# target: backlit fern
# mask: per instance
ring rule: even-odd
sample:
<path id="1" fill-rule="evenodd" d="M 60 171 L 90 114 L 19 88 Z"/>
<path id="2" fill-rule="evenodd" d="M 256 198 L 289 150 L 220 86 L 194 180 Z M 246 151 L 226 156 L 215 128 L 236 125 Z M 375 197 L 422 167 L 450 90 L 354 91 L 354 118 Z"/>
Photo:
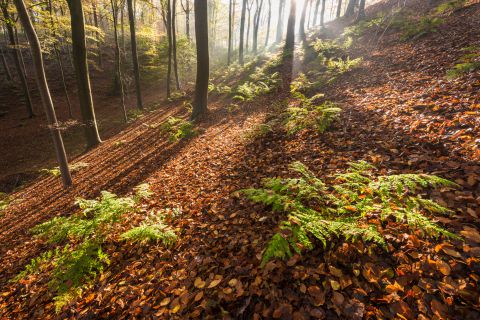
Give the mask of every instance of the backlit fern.
<path id="1" fill-rule="evenodd" d="M 169 134 L 169 140 L 173 142 L 193 137 L 198 134 L 193 123 L 179 118 L 173 117 L 169 117 L 161 126 L 161 131 Z"/>
<path id="2" fill-rule="evenodd" d="M 459 58 L 457 62 L 452 69 L 447 70 L 447 78 L 452 79 L 456 78 L 475 71 L 480 69 L 480 47 L 474 46 L 463 48 L 461 49 L 464 51 L 468 53 Z"/>
<path id="3" fill-rule="evenodd" d="M 325 132 L 336 118 L 337 118 L 341 110 L 337 105 L 329 101 L 326 101 L 318 105 L 313 102 L 317 99 L 317 95 L 311 98 L 307 98 L 302 93 L 297 92 L 293 95 L 299 102 L 297 106 L 292 106 L 287 109 L 287 113 L 286 128 L 288 133 L 292 134 L 304 129 L 310 128 L 316 130 L 320 133 Z"/>
<path id="4" fill-rule="evenodd" d="M 241 193 L 254 202 L 270 206 L 273 212 L 286 212 L 289 218 L 280 224 L 280 232 L 273 236 L 264 253 L 262 263 L 264 264 L 273 258 L 288 258 L 295 252 L 299 253 L 305 249 L 311 249 L 315 246 L 312 239 L 316 239 L 325 249 L 337 239 L 353 242 L 360 240 L 373 243 L 387 250 L 386 242 L 376 224 L 366 219 L 376 217 L 383 221 L 392 216 L 399 221 L 405 221 L 413 229 L 423 231 L 425 235 L 436 237 L 443 236 L 454 238 L 460 237 L 442 228 L 423 213 L 449 214 L 450 210 L 431 200 L 422 198 L 418 193 L 426 188 L 457 187 L 454 183 L 436 176 L 420 174 L 407 174 L 376 176 L 374 167 L 365 162 L 351 163 L 346 172 L 334 176 L 334 183 L 328 186 L 298 161 L 290 166 L 291 170 L 299 174 L 300 178 L 268 178 L 263 181 L 263 188 L 241 190 Z"/>
<path id="5" fill-rule="evenodd" d="M 57 217 L 33 228 L 32 233 L 50 243 L 59 245 L 56 249 L 51 250 L 32 260 L 28 266 L 12 280 L 17 281 L 31 274 L 42 270 L 49 266 L 50 279 L 49 286 L 55 294 L 56 307 L 57 311 L 72 298 L 81 293 L 83 287 L 93 281 L 98 274 L 102 273 L 104 266 L 109 263 L 109 256 L 102 250 L 102 246 L 117 224 L 122 221 L 124 216 L 135 211 L 140 201 L 153 195 L 147 185 L 141 185 L 135 188 L 136 193 L 129 197 L 121 198 L 110 192 L 103 191 L 100 198 L 95 200 L 79 199 L 75 202 L 82 210 L 82 214 L 65 217 Z"/>

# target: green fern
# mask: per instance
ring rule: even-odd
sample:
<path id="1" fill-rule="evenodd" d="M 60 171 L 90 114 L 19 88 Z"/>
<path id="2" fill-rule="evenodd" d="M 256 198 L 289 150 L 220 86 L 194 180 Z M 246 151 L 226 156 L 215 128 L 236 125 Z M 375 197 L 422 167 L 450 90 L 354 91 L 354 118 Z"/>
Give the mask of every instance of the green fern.
<path id="1" fill-rule="evenodd" d="M 280 232 L 274 236 L 267 246 L 262 261 L 263 265 L 273 258 L 288 258 L 295 252 L 312 249 L 314 244 L 310 238 L 314 238 L 326 248 L 337 240 L 343 239 L 349 242 L 361 241 L 374 243 L 386 250 L 387 244 L 376 224 L 369 222 L 366 218 L 374 214 L 383 220 L 392 215 L 399 221 L 405 221 L 413 229 L 423 231 L 426 236 L 436 237 L 443 236 L 460 239 L 457 235 L 441 227 L 428 218 L 424 213 L 448 214 L 452 211 L 431 200 L 422 198 L 418 193 L 427 188 L 454 188 L 459 186 L 450 181 L 436 176 L 420 174 L 407 174 L 376 176 L 374 167 L 365 161 L 350 164 L 346 172 L 335 175 L 333 185 L 327 186 L 300 162 L 293 163 L 289 168 L 301 176 L 297 178 L 269 178 L 263 180 L 261 189 L 247 189 L 239 191 L 253 202 L 261 203 L 271 208 L 272 212 L 287 212 L 288 220 L 281 222 Z"/>
<path id="2" fill-rule="evenodd" d="M 171 246 L 177 241 L 177 234 L 164 222 L 168 218 L 173 218 L 182 213 L 177 209 L 168 209 L 163 212 L 158 213 L 150 216 L 139 226 L 129 230 L 121 235 L 120 239 L 131 242 L 145 244 L 151 242 L 162 242 L 166 246 Z"/>
<path id="3" fill-rule="evenodd" d="M 32 233 L 52 244 L 59 244 L 67 242 L 67 244 L 45 253 L 31 261 L 22 272 L 12 280 L 17 281 L 29 275 L 42 270 L 45 266 L 49 265 L 53 267 L 50 272 L 51 279 L 49 285 L 55 296 L 57 310 L 67 303 L 69 297 L 73 297 L 80 292 L 82 287 L 93 281 L 98 274 L 102 273 L 104 266 L 109 263 L 108 255 L 102 251 L 102 245 L 118 223 L 122 221 L 124 216 L 136 210 L 140 200 L 151 197 L 152 193 L 145 183 L 135 188 L 136 193 L 129 197 L 121 198 L 110 192 L 102 191 L 100 199 L 90 200 L 80 198 L 76 200 L 76 204 L 82 209 L 82 214 L 68 217 L 56 217 L 31 229 Z"/>
<path id="4" fill-rule="evenodd" d="M 317 130 L 320 134 L 326 131 L 337 117 L 341 111 L 339 107 L 330 101 L 326 101 L 319 105 L 315 105 L 314 102 L 318 96 L 315 96 L 309 99 L 305 97 L 301 92 L 295 92 L 294 97 L 301 103 L 297 106 L 288 107 L 287 112 L 286 129 L 289 134 L 293 134 L 304 129 L 310 128 Z"/>
<path id="5" fill-rule="evenodd" d="M 178 141 L 182 139 L 187 139 L 195 136 L 199 133 L 195 129 L 194 123 L 179 118 L 173 117 L 169 117 L 161 126 L 161 131 L 169 134 L 169 140 L 174 142 Z"/>

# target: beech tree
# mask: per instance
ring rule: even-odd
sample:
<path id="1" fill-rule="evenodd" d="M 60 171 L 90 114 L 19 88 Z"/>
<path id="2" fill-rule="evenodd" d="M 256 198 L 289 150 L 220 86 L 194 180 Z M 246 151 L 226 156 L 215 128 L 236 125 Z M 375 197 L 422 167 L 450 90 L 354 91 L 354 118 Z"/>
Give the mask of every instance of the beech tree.
<path id="1" fill-rule="evenodd" d="M 127 6 L 129 18 L 130 27 L 131 43 L 132 59 L 136 90 L 137 106 L 139 109 L 143 109 L 140 78 L 138 58 L 137 48 L 134 11 L 132 0 L 127 0 Z"/>
<path id="2" fill-rule="evenodd" d="M 307 8 L 309 1 L 310 0 L 305 0 L 303 6 L 301 14 L 300 23 L 300 28 L 299 32 L 302 39 L 304 40 L 306 39 L 305 24 Z M 294 2 L 296 1 L 292 1 L 292 3 Z"/>
<path id="3" fill-rule="evenodd" d="M 87 60 L 87 55 L 85 31 L 85 25 L 83 8 L 81 0 L 67 0 L 70 12 L 71 18 L 72 46 L 73 61 L 75 70 L 78 91 L 78 95 L 86 139 L 87 147 L 89 149 L 94 147 L 101 143 L 97 125 L 93 103 Z"/>
<path id="4" fill-rule="evenodd" d="M 278 44 L 281 40 L 282 42 L 283 34 L 283 29 L 284 21 L 283 21 L 285 5 L 285 0 L 279 0 L 279 8 L 278 15 L 277 26 L 276 41 Z"/>
<path id="5" fill-rule="evenodd" d="M 23 95 L 25 100 L 25 104 L 28 117 L 31 118 L 35 115 L 33 110 L 32 101 L 29 88 L 26 77 L 24 68 L 23 68 L 20 54 L 15 35 L 15 27 L 14 20 L 9 11 L 9 4 L 8 0 L 0 0 L 0 6 L 3 14 L 5 27 L 7 32 L 8 41 L 11 48 L 11 51 L 17 73 L 19 77 L 21 86 L 23 90 Z"/>
<path id="6" fill-rule="evenodd" d="M 45 73 L 41 48 L 38 38 L 32 23 L 28 15 L 27 9 L 23 1 L 24 0 L 14 0 L 18 13 L 21 22 L 29 41 L 36 74 L 36 80 L 49 125 L 49 129 L 52 136 L 57 159 L 59 166 L 64 187 L 68 187 L 72 184 L 72 180 L 69 169 L 68 162 L 61 134 L 49 88 L 46 78 Z"/>
<path id="7" fill-rule="evenodd" d="M 240 26 L 240 31 L 239 50 L 239 63 L 244 66 L 244 45 L 245 25 L 245 21 L 247 5 L 247 0 L 243 0 L 241 15 Z"/>
<path id="8" fill-rule="evenodd" d="M 207 0 L 194 0 L 195 18 L 195 29 L 196 41 L 197 63 L 197 72 L 195 90 L 195 94 L 193 104 L 192 119 L 196 119 L 203 114 L 207 112 L 208 98 L 209 72 L 209 58 L 208 19 Z"/>
<path id="9" fill-rule="evenodd" d="M 293 54 L 294 47 L 295 41 L 295 36 L 296 14 L 296 1 L 294 0 L 291 3 L 290 11 L 288 21 L 287 27 L 287 31 L 285 47 L 285 52 L 288 54 Z"/>

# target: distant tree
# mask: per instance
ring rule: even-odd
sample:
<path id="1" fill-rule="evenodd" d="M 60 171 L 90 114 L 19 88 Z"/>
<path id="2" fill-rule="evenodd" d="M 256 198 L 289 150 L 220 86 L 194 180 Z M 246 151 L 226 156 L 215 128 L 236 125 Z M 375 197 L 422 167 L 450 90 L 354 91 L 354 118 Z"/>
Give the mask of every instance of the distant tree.
<path id="1" fill-rule="evenodd" d="M 101 47 L 101 42 L 100 35 L 98 31 L 95 31 L 95 35 L 97 44 L 97 50 L 98 50 L 97 54 L 99 66 L 101 69 L 103 66 L 102 54 Z M 94 26 L 97 28 L 99 28 L 97 11 L 96 2 L 96 0 L 93 0 L 92 3 L 92 7 L 94 22 Z"/>
<path id="2" fill-rule="evenodd" d="M 125 122 L 129 121 L 128 120 L 125 104 L 123 83 L 122 76 L 121 62 L 120 55 L 120 49 L 118 37 L 118 15 L 119 7 L 118 0 L 110 0 L 111 4 L 113 21 L 114 40 L 115 58 L 115 78 L 114 82 L 116 87 L 118 84 L 118 90 L 120 94 L 121 102 L 121 106 Z"/>
<path id="3" fill-rule="evenodd" d="M 129 18 L 130 27 L 131 43 L 132 59 L 135 82 L 136 88 L 137 106 L 139 109 L 143 109 L 143 106 L 141 90 L 140 76 L 138 59 L 137 46 L 136 37 L 135 22 L 135 18 L 132 0 L 127 0 L 127 7 Z"/>
<path id="4" fill-rule="evenodd" d="M 252 49 L 255 54 L 257 53 L 258 47 L 258 35 L 260 24 L 260 20 L 263 4 L 263 0 L 256 0 L 256 10 L 254 15 L 253 26 L 253 38 Z"/>
<path id="5" fill-rule="evenodd" d="M 272 13 L 272 7 L 271 0 L 268 0 L 268 13 L 267 24 L 267 28 L 265 42 L 265 47 L 269 47 L 268 46 L 270 35 L 271 21 Z"/>
<path id="6" fill-rule="evenodd" d="M 190 12 L 191 14 L 190 0 L 185 0 L 185 6 L 183 0 L 180 1 L 183 10 L 185 14 L 185 27 L 186 35 L 189 40 L 191 40 L 190 31 Z"/>
<path id="7" fill-rule="evenodd" d="M 244 45 L 245 25 L 245 20 L 247 5 L 247 0 L 243 0 L 241 15 L 240 26 L 240 31 L 239 50 L 239 63 L 244 66 Z"/>
<path id="8" fill-rule="evenodd" d="M 233 6 L 234 0 L 229 0 L 229 15 L 228 38 L 228 47 L 227 60 L 227 64 L 230 65 L 231 63 L 232 46 L 233 46 L 232 36 L 233 32 L 232 31 L 233 23 L 232 18 L 233 20 Z"/>
<path id="9" fill-rule="evenodd" d="M 317 21 L 319 9 L 320 4 L 321 0 L 317 0 L 315 5 L 315 9 L 314 18 L 313 25 L 317 26 Z"/>
<path id="10" fill-rule="evenodd" d="M 250 31 L 251 19 L 251 10 L 253 6 L 254 0 L 251 0 L 249 3 L 247 0 L 247 31 L 245 43 L 245 50 L 248 54 L 249 48 Z"/>
<path id="11" fill-rule="evenodd" d="M 27 9 L 23 1 L 24 0 L 15 0 L 15 4 L 22 24 L 30 44 L 35 69 L 37 84 L 46 114 L 55 149 L 64 187 L 68 187 L 72 184 L 72 180 L 69 169 L 68 162 L 56 115 L 45 74 L 42 53 L 40 43 L 31 21 L 28 15 Z"/>
<path id="12" fill-rule="evenodd" d="M 338 0 L 338 2 L 336 14 L 336 18 L 340 18 L 341 14 L 342 4 L 343 0 Z"/>
<path id="13" fill-rule="evenodd" d="M 207 0 L 194 0 L 195 18 L 195 30 L 196 40 L 197 62 L 197 73 L 196 80 L 195 95 L 193 104 L 192 119 L 196 119 L 201 115 L 207 112 L 208 108 L 208 96 L 209 74 L 209 58 L 208 19 Z"/>
<path id="14" fill-rule="evenodd" d="M 171 26 L 172 44 L 173 66 L 176 84 L 176 89 L 180 91 L 180 85 L 178 73 L 177 51 L 177 47 L 176 26 L 176 10 L 177 4 L 176 0 L 172 0 L 172 18 L 171 20 L 172 26 Z"/>
<path id="15" fill-rule="evenodd" d="M 72 52 L 78 90 L 78 95 L 87 144 L 88 149 L 93 148 L 101 143 L 95 115 L 91 90 L 87 59 L 87 55 L 85 31 L 85 25 L 83 8 L 81 0 L 67 0 L 70 11 L 71 19 L 72 45 Z"/>
<path id="16" fill-rule="evenodd" d="M 167 33 L 168 49 L 168 54 L 167 77 L 167 98 L 170 98 L 171 94 L 171 79 L 172 69 L 173 51 L 173 47 L 172 24 L 172 19 L 171 0 L 163 1 L 165 7 L 163 10 L 165 16 L 164 20 Z"/>
<path id="17" fill-rule="evenodd" d="M 8 41 L 11 48 L 12 56 L 13 57 L 18 76 L 19 76 L 24 95 L 26 109 L 28 117 L 31 118 L 35 116 L 33 109 L 32 102 L 24 68 L 22 67 L 22 63 L 20 54 L 15 35 L 14 24 L 14 20 L 11 16 L 9 9 L 9 0 L 0 0 L 0 6 L 4 17 L 4 21 L 7 33 Z"/>
<path id="18" fill-rule="evenodd" d="M 4 67 L 6 77 L 8 81 L 12 81 L 13 79 L 13 77 L 12 76 L 6 60 L 6 56 L 5 55 L 2 47 L 0 45 L 0 54 L 2 61 L 3 69 Z"/>
<path id="19" fill-rule="evenodd" d="M 294 0 L 291 3 L 290 11 L 288 21 L 287 27 L 287 31 L 285 47 L 285 52 L 290 54 L 293 53 L 295 42 L 295 36 L 296 14 L 296 1 Z"/>
<path id="20" fill-rule="evenodd" d="M 322 2 L 321 13 L 320 20 L 320 24 L 323 28 L 324 26 L 325 18 L 325 14 L 326 0 L 321 0 Z"/>
<path id="21" fill-rule="evenodd" d="M 305 40 L 306 38 L 305 25 L 307 8 L 308 4 L 311 1 L 309 0 L 305 0 L 303 6 L 303 8 L 301 13 L 300 24 L 300 28 L 299 32 L 302 39 Z M 294 2 L 296 1 L 291 1 Z"/>
<path id="22" fill-rule="evenodd" d="M 346 17 L 350 17 L 354 15 L 356 4 L 357 6 L 358 0 L 349 0 L 345 14 Z"/>
<path id="23" fill-rule="evenodd" d="M 284 18 L 285 2 L 287 0 L 279 0 L 279 8 L 278 15 L 277 28 L 276 39 L 276 43 L 280 43 L 281 39 L 282 41 L 283 33 L 283 27 L 284 23 L 283 18 Z"/>
<path id="24" fill-rule="evenodd" d="M 359 21 L 365 18 L 365 6 L 366 0 L 360 0 L 358 13 L 357 17 L 357 21 Z"/>

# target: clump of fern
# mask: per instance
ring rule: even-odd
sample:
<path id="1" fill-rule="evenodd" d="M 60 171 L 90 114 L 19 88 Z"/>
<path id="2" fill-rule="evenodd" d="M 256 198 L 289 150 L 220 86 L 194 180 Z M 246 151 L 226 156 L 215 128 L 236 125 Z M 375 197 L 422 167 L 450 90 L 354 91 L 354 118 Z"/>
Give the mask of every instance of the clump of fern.
<path id="1" fill-rule="evenodd" d="M 306 166 L 299 162 L 291 164 L 290 169 L 297 174 L 299 178 L 269 178 L 263 180 L 263 188 L 241 190 L 240 192 L 253 202 L 260 203 L 270 207 L 273 212 L 287 213 L 287 220 L 280 223 L 280 232 L 274 235 L 263 254 L 262 265 L 274 258 L 287 258 L 297 253 L 314 248 L 315 244 L 319 243 L 325 248 L 341 238 L 349 242 L 360 241 L 373 243 L 387 250 L 387 243 L 376 225 L 368 219 L 375 217 L 383 221 L 392 216 L 399 221 L 405 221 L 414 230 L 421 230 L 426 235 L 434 237 L 445 236 L 451 238 L 460 238 L 438 225 L 424 214 L 428 213 L 439 214 L 447 214 L 451 211 L 432 200 L 423 198 L 419 193 L 426 188 L 456 188 L 456 184 L 440 177 L 422 174 L 405 174 L 376 176 L 374 167 L 366 162 L 361 161 L 350 164 L 346 172 L 335 175 L 333 184 L 328 185 L 314 175 Z"/>
<path id="2" fill-rule="evenodd" d="M 174 142 L 178 141 L 182 139 L 187 139 L 196 136 L 197 132 L 193 123 L 179 118 L 173 117 L 169 117 L 161 126 L 161 131 L 169 134 L 169 140 Z"/>
<path id="3" fill-rule="evenodd" d="M 457 78 L 480 69 L 480 47 L 474 46 L 463 48 L 461 49 L 464 51 L 468 53 L 459 58 L 457 62 L 452 69 L 447 70 L 447 78 L 452 79 Z"/>
<path id="4" fill-rule="evenodd" d="M 380 13 L 377 17 L 369 20 L 362 20 L 349 27 L 345 28 L 345 32 L 342 34 L 345 36 L 359 37 L 365 34 L 370 30 L 374 29 L 378 29 L 380 28 L 386 23 L 387 17 L 384 13 Z"/>
<path id="5" fill-rule="evenodd" d="M 340 58 L 336 59 L 329 59 L 326 64 L 328 72 L 329 72 L 335 76 L 337 76 L 345 73 L 350 71 L 355 68 L 356 68 L 362 63 L 363 59 L 363 58 L 350 59 L 350 56 L 345 59 Z"/>
<path id="6" fill-rule="evenodd" d="M 449 14 L 463 7 L 467 1 L 465 0 L 452 0 L 447 2 L 446 2 L 439 5 L 435 8 L 435 13 L 439 15 L 445 14 Z"/>
<path id="7" fill-rule="evenodd" d="M 326 101 L 318 105 L 314 102 L 320 97 L 316 95 L 311 98 L 308 98 L 300 92 L 295 92 L 294 96 L 300 103 L 296 106 L 292 106 L 287 109 L 287 118 L 285 126 L 289 134 L 293 134 L 304 129 L 310 128 L 322 133 L 326 131 L 342 110 L 337 105 L 329 101 Z"/>
<path id="8" fill-rule="evenodd" d="M 244 138 L 247 140 L 254 140 L 258 138 L 260 138 L 273 131 L 273 127 L 278 123 L 277 119 L 272 119 L 274 120 L 269 121 L 266 123 L 264 123 L 256 125 L 245 133 Z"/>
<path id="9" fill-rule="evenodd" d="M 59 177 L 61 174 L 60 168 L 59 167 L 55 167 L 51 169 L 41 169 L 39 172 L 42 174 L 51 175 L 55 177 Z M 82 162 L 78 162 L 69 166 L 70 172 L 77 172 L 89 166 L 88 163 Z"/>
<path id="10" fill-rule="evenodd" d="M 310 82 L 308 78 L 304 73 L 301 73 L 291 82 L 290 87 L 290 91 L 292 94 L 296 92 L 306 93 L 310 88 L 311 89 L 312 87 L 315 83 Z"/>
<path id="11" fill-rule="evenodd" d="M 12 201 L 10 197 L 6 193 L 0 192 L 0 213 L 1 215 L 2 211 L 6 210 Z"/>
<path id="12" fill-rule="evenodd" d="M 273 92 L 279 86 L 280 82 L 280 77 L 278 71 L 270 75 L 262 74 L 255 74 L 252 76 L 250 81 L 247 81 L 240 85 L 235 89 L 235 96 L 232 98 L 241 101 L 252 101 L 256 98 L 263 95 Z"/>
<path id="13" fill-rule="evenodd" d="M 176 208 L 174 209 L 168 209 L 149 215 L 141 225 L 131 229 L 120 236 L 120 239 L 131 242 L 145 244 L 151 242 L 162 242 L 163 245 L 170 246 L 176 242 L 177 236 L 174 230 L 166 224 L 166 219 L 172 219 L 181 214 L 181 210 Z"/>
<path id="14" fill-rule="evenodd" d="M 117 224 L 122 221 L 124 216 L 135 211 L 140 201 L 153 195 L 147 184 L 135 188 L 136 193 L 129 197 L 119 197 L 112 193 L 103 190 L 99 199 L 90 200 L 80 198 L 75 202 L 82 210 L 81 214 L 64 217 L 56 217 L 31 229 L 34 235 L 43 239 L 51 244 L 56 244 L 57 248 L 49 251 L 32 260 L 28 266 L 12 280 L 17 281 L 29 275 L 42 270 L 49 266 L 50 279 L 49 284 L 50 289 L 54 292 L 57 311 L 73 297 L 82 292 L 82 288 L 90 284 L 109 262 L 109 256 L 102 250 L 102 246 Z"/>
<path id="15" fill-rule="evenodd" d="M 444 19 L 440 17 L 434 16 L 426 16 L 417 21 L 410 20 L 406 20 L 402 27 L 403 33 L 400 38 L 403 41 L 410 40 L 414 40 L 424 36 L 428 34 L 433 33 L 438 31 L 438 27 L 444 23 Z"/>

